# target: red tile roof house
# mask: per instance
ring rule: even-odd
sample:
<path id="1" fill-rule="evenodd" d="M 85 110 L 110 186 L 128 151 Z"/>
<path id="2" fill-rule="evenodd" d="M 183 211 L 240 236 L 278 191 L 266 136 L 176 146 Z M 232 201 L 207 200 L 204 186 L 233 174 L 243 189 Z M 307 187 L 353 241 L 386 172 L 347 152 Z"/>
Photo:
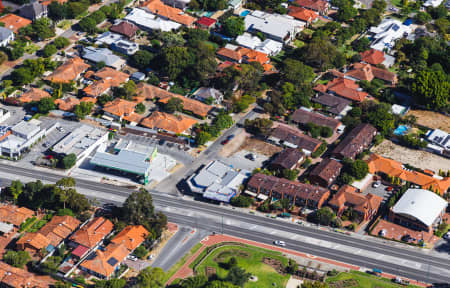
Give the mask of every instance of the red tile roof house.
<path id="1" fill-rule="evenodd" d="M 290 200 L 292 205 L 299 207 L 307 206 L 312 209 L 318 209 L 322 207 L 330 195 L 330 191 L 322 187 L 302 183 L 295 181 L 291 181 L 283 178 L 279 178 L 258 173 L 251 177 L 247 185 L 248 190 L 260 196 L 260 194 L 264 195 L 269 198 L 281 199 L 286 198 Z"/>
<path id="2" fill-rule="evenodd" d="M 197 20 L 196 25 L 200 28 L 209 30 L 210 29 L 216 25 L 217 20 L 207 17 L 203 16 Z"/>
<path id="3" fill-rule="evenodd" d="M 385 60 L 384 52 L 375 49 L 371 49 L 360 53 L 362 62 L 374 65 L 377 65 L 383 63 Z"/>
<path id="4" fill-rule="evenodd" d="M 369 124 L 363 123 L 356 127 L 342 140 L 332 152 L 333 156 L 340 159 L 347 158 L 355 159 L 355 157 L 365 149 L 367 149 L 370 145 L 377 132 L 376 128 Z"/>
<path id="5" fill-rule="evenodd" d="M 365 80 L 369 82 L 376 78 L 382 80 L 387 83 L 391 85 L 397 84 L 398 80 L 396 74 L 385 69 L 380 68 L 373 66 L 369 64 L 359 63 L 355 63 L 349 67 L 348 73 L 346 72 L 344 77 L 352 80 L 359 81 Z"/>
<path id="6" fill-rule="evenodd" d="M 355 102 L 363 102 L 368 95 L 366 92 L 362 91 L 358 84 L 354 81 L 349 79 L 345 79 L 344 77 L 338 77 L 327 83 L 326 85 L 320 84 L 314 87 L 315 92 L 316 91 L 325 93 L 326 92 L 351 100 Z"/>
<path id="7" fill-rule="evenodd" d="M 115 33 L 120 34 L 130 39 L 134 38 L 138 29 L 138 27 L 132 23 L 125 21 L 123 21 L 119 23 L 110 27 L 110 31 Z"/>
<path id="8" fill-rule="evenodd" d="M 333 133 L 339 130 L 342 134 L 344 128 L 339 120 L 323 115 L 318 113 L 305 110 L 300 108 L 292 114 L 291 119 L 294 123 L 299 124 L 306 126 L 309 122 L 319 126 L 323 126 L 328 127 L 332 129 Z"/>
<path id="9" fill-rule="evenodd" d="M 301 130 L 295 128 L 288 125 L 279 123 L 278 126 L 273 129 L 270 136 L 268 137 L 268 141 L 276 144 L 277 145 L 285 146 L 299 149 L 308 156 L 319 148 L 322 143 L 320 140 L 316 139 L 304 134 Z"/>
<path id="10" fill-rule="evenodd" d="M 372 217 L 376 215 L 381 204 L 384 198 L 370 193 L 366 195 L 361 195 L 363 194 L 357 192 L 357 189 L 349 185 L 343 185 L 339 190 L 332 198 L 327 204 L 334 209 L 338 217 L 342 216 L 345 210 L 352 208 L 353 212 L 356 212 L 359 216 L 360 221 L 367 221 L 372 219 Z"/>
<path id="11" fill-rule="evenodd" d="M 123 244 L 110 243 L 103 251 L 98 248 L 92 258 L 90 254 L 88 259 L 82 262 L 80 266 L 79 265 L 80 269 L 101 279 L 108 279 L 119 269 L 120 265 L 130 253 L 126 246 Z"/>
<path id="12" fill-rule="evenodd" d="M 333 159 L 328 158 L 321 161 L 310 173 L 308 179 L 311 184 L 315 184 L 324 187 L 328 187 L 333 184 L 336 179 L 339 175 L 343 166 L 342 164 L 337 161 Z"/>
<path id="13" fill-rule="evenodd" d="M 73 247 L 75 248 L 74 252 L 80 245 L 89 249 L 82 249 L 83 248 L 78 249 L 76 254 L 83 253 L 80 255 L 73 255 L 81 258 L 85 255 L 88 250 L 96 248 L 101 242 L 107 236 L 112 232 L 114 227 L 113 223 L 109 220 L 102 217 L 96 217 L 73 234 L 69 239 L 69 246 Z"/>
<path id="14" fill-rule="evenodd" d="M 328 13 L 329 5 L 327 1 L 321 0 L 296 0 L 295 3 L 302 7 L 315 11 L 322 15 L 326 15 Z"/>
<path id="15" fill-rule="evenodd" d="M 319 18 L 319 15 L 315 12 L 311 10 L 305 8 L 293 6 L 290 6 L 288 15 L 289 15 L 301 21 L 306 22 L 308 26 L 309 25 L 314 22 Z"/>
<path id="16" fill-rule="evenodd" d="M 126 227 L 114 237 L 111 241 L 112 243 L 121 244 L 125 245 L 127 249 L 131 252 L 132 252 L 146 240 L 150 233 L 141 225 L 138 225 L 132 226 L 131 225 Z"/>
<path id="17" fill-rule="evenodd" d="M 270 164 L 271 168 L 276 170 L 281 171 L 285 169 L 289 169 L 290 170 L 299 168 L 300 165 L 304 159 L 304 153 L 299 150 L 300 149 L 290 148 L 286 148 L 276 155 L 276 156 Z"/>

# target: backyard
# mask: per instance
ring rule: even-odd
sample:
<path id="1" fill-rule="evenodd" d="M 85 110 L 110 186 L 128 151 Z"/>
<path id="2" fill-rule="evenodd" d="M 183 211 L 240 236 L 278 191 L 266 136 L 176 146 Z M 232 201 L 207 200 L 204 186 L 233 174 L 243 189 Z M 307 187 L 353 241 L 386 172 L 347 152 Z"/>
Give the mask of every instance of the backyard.
<path id="1" fill-rule="evenodd" d="M 349 272 L 343 272 L 338 275 L 334 277 L 327 278 L 326 282 L 328 283 L 330 288 L 342 288 L 346 287 L 357 288 L 394 288 L 405 287 L 405 286 L 393 283 L 391 279 L 383 278 L 379 277 L 365 273 L 357 271 L 353 271 Z M 407 287 L 420 287 L 418 286 L 410 285 Z"/>
<path id="2" fill-rule="evenodd" d="M 216 274 L 219 279 L 224 279 L 227 275 L 228 271 L 226 263 L 234 256 L 237 261 L 237 266 L 243 269 L 252 275 L 257 277 L 256 281 L 249 281 L 243 286 L 246 288 L 285 287 L 290 275 L 283 275 L 277 272 L 275 268 L 263 263 L 263 258 L 270 258 L 284 266 L 288 264 L 288 259 L 282 256 L 282 253 L 263 249 L 247 245 L 231 246 L 227 245 L 219 248 L 215 250 L 204 259 L 196 268 L 197 274 L 205 274 L 207 266 L 209 270 L 215 270 Z M 202 259 L 202 253 L 196 260 Z M 198 261 L 194 261 L 193 264 L 197 262 Z"/>

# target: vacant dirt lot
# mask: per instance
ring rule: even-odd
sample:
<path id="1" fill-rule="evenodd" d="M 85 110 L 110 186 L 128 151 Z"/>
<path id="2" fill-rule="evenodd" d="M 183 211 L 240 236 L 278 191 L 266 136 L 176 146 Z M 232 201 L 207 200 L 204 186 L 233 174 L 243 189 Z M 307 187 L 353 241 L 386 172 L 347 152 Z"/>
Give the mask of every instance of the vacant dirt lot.
<path id="1" fill-rule="evenodd" d="M 419 150 L 415 150 L 411 149 L 401 146 L 395 144 L 388 140 L 385 140 L 371 151 L 382 156 L 393 159 L 402 163 L 406 163 L 415 167 L 423 169 L 429 169 L 438 174 L 439 169 L 446 171 L 450 168 L 450 159 L 445 158 L 431 153 Z"/>
<path id="2" fill-rule="evenodd" d="M 409 115 L 413 115 L 417 117 L 417 124 L 434 129 L 439 129 L 448 132 L 450 132 L 450 117 L 448 117 L 442 114 L 430 111 L 420 110 L 411 110 L 406 114 Z"/>
<path id="3" fill-rule="evenodd" d="M 264 155 L 268 157 L 270 157 L 276 153 L 281 152 L 282 148 L 257 139 L 252 138 L 248 138 L 241 146 L 238 150 L 244 150 L 253 152 Z"/>

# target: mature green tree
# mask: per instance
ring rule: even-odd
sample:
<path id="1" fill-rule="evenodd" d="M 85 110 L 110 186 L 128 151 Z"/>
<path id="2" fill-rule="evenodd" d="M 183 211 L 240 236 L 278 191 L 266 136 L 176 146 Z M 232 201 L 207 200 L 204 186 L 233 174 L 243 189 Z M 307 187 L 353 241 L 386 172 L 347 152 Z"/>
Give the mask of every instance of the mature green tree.
<path id="1" fill-rule="evenodd" d="M 49 274 L 53 274 L 57 272 L 59 266 L 62 261 L 62 257 L 58 256 L 50 256 L 47 260 L 40 265 L 41 270 L 45 273 Z"/>
<path id="2" fill-rule="evenodd" d="M 360 180 L 362 179 L 368 174 L 369 170 L 368 165 L 365 161 L 358 159 L 351 164 L 350 169 L 351 175 L 355 177 L 355 179 Z"/>
<path id="3" fill-rule="evenodd" d="M 13 84 L 19 86 L 30 83 L 34 80 L 32 73 L 30 73 L 29 69 L 28 69 L 24 67 L 20 67 L 20 68 L 13 70 L 11 74 L 11 79 L 13 82 Z"/>
<path id="4" fill-rule="evenodd" d="M 142 191 L 134 192 L 129 195 L 122 207 L 123 215 L 127 223 L 138 225 L 142 225 L 146 223 L 151 218 L 155 216 L 155 212 L 153 204 L 152 196 L 149 192 L 145 190 L 140 190 Z"/>
<path id="5" fill-rule="evenodd" d="M 206 288 L 237 288 L 240 287 L 232 284 L 233 283 L 223 281 L 215 280 L 214 281 L 208 282 L 205 287 Z"/>
<path id="6" fill-rule="evenodd" d="M 295 260 L 291 259 L 289 259 L 288 264 L 285 268 L 286 273 L 291 274 L 295 274 L 298 270 L 298 264 Z"/>
<path id="7" fill-rule="evenodd" d="M 62 165 L 64 169 L 69 169 L 73 167 L 76 163 L 77 158 L 75 154 L 73 153 L 70 154 L 64 157 L 62 161 Z"/>
<path id="8" fill-rule="evenodd" d="M 57 37 L 53 42 L 53 44 L 57 47 L 55 48 L 61 49 L 67 47 L 70 43 L 69 39 L 68 39 L 64 37 L 60 36 L 61 37 Z"/>
<path id="9" fill-rule="evenodd" d="M 437 29 L 438 32 L 444 35 L 449 34 L 450 30 L 450 22 L 448 19 L 444 18 L 441 18 L 434 21 L 434 25 Z"/>
<path id="10" fill-rule="evenodd" d="M 154 54 L 146 50 L 139 50 L 133 55 L 131 57 L 132 65 L 141 70 L 145 70 L 145 69 L 149 68 L 150 64 L 154 57 Z"/>
<path id="11" fill-rule="evenodd" d="M 97 288 L 124 288 L 126 285 L 126 280 L 122 278 L 123 279 L 112 278 L 114 279 L 106 280 L 101 280 L 95 281 L 95 283 L 94 287 Z"/>
<path id="12" fill-rule="evenodd" d="M 323 283 L 318 281 L 311 282 L 313 281 L 304 281 L 306 282 L 302 283 L 301 288 L 327 288 L 329 287 L 327 283 Z"/>
<path id="13" fill-rule="evenodd" d="M 166 32 L 164 31 L 160 33 L 158 39 L 162 41 L 163 42 L 165 47 L 184 46 L 185 42 L 185 40 L 182 35 L 183 34 L 172 32 Z"/>
<path id="14" fill-rule="evenodd" d="M 305 62 L 314 67 L 316 67 L 322 71 L 334 66 L 338 68 L 341 63 L 336 62 L 339 54 L 343 55 L 337 51 L 336 46 L 332 44 L 327 40 L 320 37 L 314 37 L 308 45 L 307 44 L 303 50 L 302 48 L 302 58 L 304 58 Z"/>
<path id="15" fill-rule="evenodd" d="M 183 111 L 184 107 L 183 104 L 183 100 L 179 98 L 173 97 L 172 98 L 168 100 L 168 101 L 164 106 L 164 111 L 168 113 L 173 113 L 179 111 L 179 112 Z"/>
<path id="16" fill-rule="evenodd" d="M 432 19 L 431 15 L 426 12 L 419 12 L 415 15 L 415 19 L 417 23 L 421 24 L 425 24 L 431 21 Z"/>
<path id="17" fill-rule="evenodd" d="M 40 113 L 45 114 L 49 112 L 50 110 L 54 110 L 56 107 L 52 98 L 43 98 L 38 102 L 37 107 Z"/>
<path id="18" fill-rule="evenodd" d="M 89 17 L 85 17 L 78 23 L 82 31 L 86 32 L 90 34 L 91 34 L 97 31 L 97 26 L 96 28 L 97 23 L 96 22 L 93 18 Z"/>
<path id="19" fill-rule="evenodd" d="M 330 225 L 331 222 L 336 216 L 332 209 L 328 207 L 322 207 L 310 215 L 312 216 L 308 216 L 310 221 L 323 225 Z"/>
<path id="20" fill-rule="evenodd" d="M 165 274 L 163 270 L 161 268 L 155 267 L 157 268 L 148 267 L 140 272 L 138 276 L 138 280 L 137 287 L 142 288 L 163 288 L 165 283 L 164 282 L 164 278 Z"/>
<path id="21" fill-rule="evenodd" d="M 254 134 L 259 134 L 267 136 L 270 132 L 273 125 L 273 121 L 269 119 L 265 118 L 256 118 L 252 120 L 250 119 L 245 119 L 244 125 L 247 131 Z"/>
<path id="22" fill-rule="evenodd" d="M 230 203 L 232 206 L 241 207 L 248 207 L 253 204 L 254 201 L 253 198 L 241 194 L 241 195 L 233 197 L 230 202 Z"/>
<path id="23" fill-rule="evenodd" d="M 146 108 L 144 104 L 140 103 L 139 103 L 136 105 L 135 112 L 139 114 L 143 114 L 145 112 Z"/>
<path id="24" fill-rule="evenodd" d="M 162 74 L 166 75 L 173 80 L 178 78 L 182 73 L 186 71 L 187 68 L 193 64 L 195 57 L 192 53 L 190 53 L 187 47 L 169 47 L 163 49 L 161 54 L 159 55 L 157 63 L 161 70 Z"/>
<path id="25" fill-rule="evenodd" d="M 195 276 L 189 277 L 183 280 L 180 285 L 181 288 L 193 288 L 204 287 L 208 281 L 207 277 L 203 275 L 199 275 Z"/>
<path id="26" fill-rule="evenodd" d="M 230 269 L 225 279 L 227 281 L 237 286 L 243 287 L 245 283 L 247 283 L 251 275 L 252 274 L 248 273 L 243 269 L 239 267 L 234 267 Z"/>
<path id="27" fill-rule="evenodd" d="M 370 47 L 370 41 L 367 37 L 363 37 L 358 40 L 353 41 L 352 44 L 351 43 L 353 49 L 358 52 L 363 52 L 369 49 Z"/>
<path id="28" fill-rule="evenodd" d="M 138 246 L 134 251 L 133 254 L 137 257 L 141 259 L 142 259 L 148 254 L 148 250 L 142 245 Z"/>
<path id="29" fill-rule="evenodd" d="M 63 4 L 59 4 L 59 2 L 57 1 L 53 1 L 47 6 L 48 8 L 48 17 L 54 21 L 59 21 L 69 17 L 69 12 L 70 12 L 67 5 Z"/>
<path id="30" fill-rule="evenodd" d="M 240 67 L 241 68 L 240 73 L 240 78 L 238 78 L 239 87 L 245 91 L 253 91 L 257 89 L 259 85 L 258 85 L 260 81 L 262 78 L 264 72 L 264 68 L 262 66 L 259 62 L 252 62 L 249 64 L 241 64 Z"/>
<path id="31" fill-rule="evenodd" d="M 90 4 L 89 1 L 73 1 L 67 3 L 68 15 L 71 18 L 76 18 L 87 11 L 89 7 Z"/>
<path id="32" fill-rule="evenodd" d="M 289 180 L 293 181 L 297 179 L 299 172 L 298 170 L 294 169 L 283 169 L 282 173 L 282 177 Z"/>
<path id="33" fill-rule="evenodd" d="M 419 104 L 423 105 L 429 109 L 435 109 L 439 110 L 444 108 L 448 106 L 449 104 L 450 83 L 447 76 L 441 71 L 433 71 L 425 70 L 417 73 L 415 80 L 412 85 L 412 89 L 413 95 L 416 100 Z"/>
<path id="34" fill-rule="evenodd" d="M 57 52 L 58 50 L 55 45 L 51 44 L 49 44 L 45 46 L 42 52 L 42 56 L 47 58 L 51 56 Z"/>
<path id="35" fill-rule="evenodd" d="M 391 112 L 390 104 L 385 103 L 381 103 L 369 108 L 367 114 L 364 118 L 364 121 L 369 123 L 376 127 L 379 132 L 384 135 L 388 135 L 393 128 L 394 128 L 395 120 Z"/>
<path id="36" fill-rule="evenodd" d="M 236 16 L 232 16 L 228 18 L 227 18 L 223 24 L 223 31 L 226 36 L 232 37 L 234 38 L 244 33 L 245 29 L 244 19 L 241 17 Z"/>
<path id="37" fill-rule="evenodd" d="M 207 41 L 209 37 L 209 31 L 207 30 L 198 29 L 190 28 L 192 29 L 188 29 L 184 36 L 187 41 L 187 44 L 190 46 L 195 48 L 200 42 Z"/>
<path id="38" fill-rule="evenodd" d="M 10 194 L 13 196 L 14 202 L 15 203 L 17 203 L 17 200 L 20 195 L 23 191 L 23 183 L 19 180 L 13 180 L 11 183 L 11 184 L 8 189 Z"/>
<path id="39" fill-rule="evenodd" d="M 347 0 L 341 0 L 339 6 L 338 4 L 339 9 L 336 15 L 335 14 L 335 19 L 342 22 L 346 22 L 351 19 L 352 19 L 356 16 L 358 12 L 356 8 L 354 8 L 352 2 L 351 2 Z"/>
<path id="40" fill-rule="evenodd" d="M 91 113 L 94 106 L 94 103 L 90 102 L 81 102 L 80 104 L 76 105 L 75 105 L 73 113 L 76 115 L 77 119 L 84 119 L 85 116 L 90 114 Z"/>
<path id="41" fill-rule="evenodd" d="M 55 36 L 55 29 L 53 25 L 52 26 L 52 21 L 48 18 L 45 17 L 35 20 L 32 25 L 33 33 L 36 39 L 45 40 Z"/>
<path id="42" fill-rule="evenodd" d="M 196 134 L 195 140 L 196 144 L 200 146 L 206 144 L 212 137 L 210 133 L 204 131 L 200 131 L 200 132 Z"/>
<path id="43" fill-rule="evenodd" d="M 27 263 L 32 259 L 27 251 L 17 251 L 8 250 L 3 256 L 3 261 L 4 261 L 14 267 L 21 268 L 23 268 L 25 265 Z"/>
<path id="44" fill-rule="evenodd" d="M 285 80 L 294 84 L 295 85 L 306 83 L 312 81 L 314 77 L 314 73 L 312 68 L 306 65 L 300 61 L 292 59 L 293 58 L 287 58 L 283 63 L 283 72 Z"/>

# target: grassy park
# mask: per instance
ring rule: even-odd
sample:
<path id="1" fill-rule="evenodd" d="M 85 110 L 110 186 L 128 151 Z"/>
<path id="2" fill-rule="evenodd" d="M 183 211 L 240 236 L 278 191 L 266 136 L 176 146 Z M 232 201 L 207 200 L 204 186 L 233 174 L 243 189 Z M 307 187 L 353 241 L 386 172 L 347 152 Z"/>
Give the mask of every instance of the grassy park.
<path id="1" fill-rule="evenodd" d="M 353 271 L 349 272 L 341 273 L 334 277 L 327 278 L 326 282 L 329 284 L 330 288 L 350 287 L 355 288 L 394 288 L 405 287 L 405 286 L 393 283 L 390 279 L 378 277 L 377 276 L 357 271 Z M 410 285 L 407 287 L 420 287 L 416 286 Z"/>

